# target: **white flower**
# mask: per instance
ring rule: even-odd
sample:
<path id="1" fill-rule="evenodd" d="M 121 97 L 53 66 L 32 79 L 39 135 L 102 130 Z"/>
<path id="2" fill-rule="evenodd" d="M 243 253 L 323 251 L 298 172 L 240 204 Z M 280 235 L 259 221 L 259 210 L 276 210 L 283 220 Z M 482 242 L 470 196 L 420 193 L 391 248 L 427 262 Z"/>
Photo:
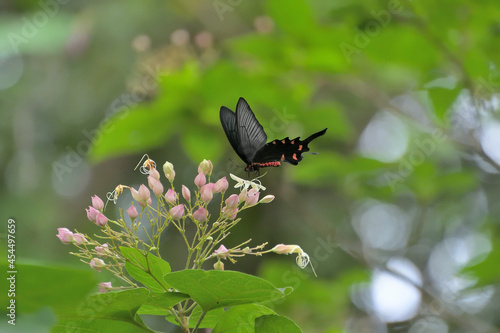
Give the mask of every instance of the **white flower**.
<path id="1" fill-rule="evenodd" d="M 115 189 L 115 190 L 106 194 L 107 201 L 112 201 L 115 205 L 118 198 L 118 197 L 123 191 L 124 186 L 122 185 L 118 185 Z"/>
<path id="2" fill-rule="evenodd" d="M 155 169 L 156 169 L 156 162 L 150 159 L 148 155 L 148 154 L 143 155 L 143 156 L 134 170 L 138 168 L 136 167 L 139 166 L 143 159 L 146 158 L 146 159 L 143 164 L 139 169 L 141 173 L 141 174 L 148 175 L 150 174 L 150 170 Z"/>
<path id="3" fill-rule="evenodd" d="M 309 255 L 300 248 L 300 246 L 296 245 L 291 245 L 279 244 L 274 247 L 271 251 L 276 253 L 279 254 L 284 254 L 289 255 L 287 254 L 295 253 L 298 255 L 296 259 L 296 262 L 298 266 L 302 269 L 304 269 L 309 263 L 310 265 L 310 259 Z M 316 273 L 311 262 L 311 267 L 316 277 L 317 277 Z"/>
<path id="4" fill-rule="evenodd" d="M 238 177 L 230 173 L 230 177 L 238 183 L 234 186 L 234 188 L 238 188 L 242 187 L 241 191 L 242 190 L 251 187 L 256 190 L 260 190 L 265 191 L 267 187 L 262 186 L 260 180 L 257 179 L 263 176 L 263 175 L 252 180 L 246 180 Z"/>

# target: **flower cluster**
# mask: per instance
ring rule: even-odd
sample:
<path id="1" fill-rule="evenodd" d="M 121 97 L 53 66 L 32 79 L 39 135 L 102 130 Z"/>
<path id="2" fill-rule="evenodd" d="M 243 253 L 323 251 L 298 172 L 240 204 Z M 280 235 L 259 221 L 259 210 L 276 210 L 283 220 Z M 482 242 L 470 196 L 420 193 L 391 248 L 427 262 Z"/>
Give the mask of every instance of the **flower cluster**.
<path id="1" fill-rule="evenodd" d="M 198 172 L 194 179 L 195 189 L 192 193 L 187 185 L 180 185 L 180 192 L 174 187 L 175 173 L 174 166 L 168 161 L 163 166 L 163 173 L 169 184 L 166 190 L 155 162 L 146 155 L 146 159 L 140 168 L 141 173 L 147 176 L 147 183 L 135 188 L 125 185 L 118 185 L 115 190 L 107 195 L 107 200 L 116 203 L 123 191 L 130 191 L 134 201 L 125 212 L 121 211 L 118 219 L 114 220 L 104 215 L 105 203 L 95 194 L 91 199 L 91 204 L 86 210 L 88 220 L 94 223 L 100 228 L 101 233 L 93 237 L 59 227 L 57 236 L 63 244 L 73 244 L 79 250 L 73 253 L 96 271 L 108 270 L 132 287 L 138 287 L 126 273 L 125 266 L 127 259 L 120 250 L 120 247 L 134 248 L 145 254 L 151 253 L 160 258 L 160 239 L 163 231 L 170 225 L 178 231 L 187 248 L 188 254 L 185 268 L 201 268 L 205 261 L 216 259 L 215 269 L 223 270 L 224 266 L 221 260 L 228 259 L 235 263 L 235 258 L 247 255 L 261 255 L 268 252 L 285 253 L 299 253 L 297 261 L 303 269 L 309 262 L 309 257 L 297 246 L 286 251 L 281 248 L 261 251 L 267 243 L 251 248 L 242 246 L 247 244 L 250 240 L 228 250 L 222 243 L 231 230 L 240 220 L 238 214 L 244 210 L 262 203 L 268 203 L 274 200 L 274 195 L 267 195 L 260 199 L 260 191 L 265 189 L 258 180 L 248 181 L 229 174 L 237 182 L 234 188 L 240 188 L 240 193 L 225 196 L 229 186 L 226 176 L 211 182 L 213 166 L 210 161 L 204 160 L 199 164 Z M 207 205 L 215 200 L 219 201 L 218 215 L 210 212 Z M 102 282 L 98 288 L 102 293 L 113 289 L 110 282 Z M 194 224 L 196 230 L 194 236 L 185 228 L 190 223 Z"/>

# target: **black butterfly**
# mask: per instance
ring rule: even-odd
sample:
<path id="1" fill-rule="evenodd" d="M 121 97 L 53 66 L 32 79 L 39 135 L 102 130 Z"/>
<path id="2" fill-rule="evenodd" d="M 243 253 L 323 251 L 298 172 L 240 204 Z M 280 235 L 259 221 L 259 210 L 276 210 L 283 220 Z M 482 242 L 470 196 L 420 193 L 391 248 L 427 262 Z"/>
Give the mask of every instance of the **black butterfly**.
<path id="1" fill-rule="evenodd" d="M 223 105 L 220 110 L 220 118 L 222 126 L 231 145 L 236 152 L 247 165 L 245 171 L 250 172 L 257 171 L 261 168 L 266 167 L 280 167 L 282 160 L 296 166 L 303 158 L 301 153 L 309 151 L 308 144 L 316 138 L 325 134 L 327 128 L 312 135 L 302 141 L 298 137 L 292 140 L 287 137 L 281 140 L 274 140 L 266 144 L 267 136 L 248 104 L 244 98 L 240 98 L 237 104 L 235 113 Z"/>

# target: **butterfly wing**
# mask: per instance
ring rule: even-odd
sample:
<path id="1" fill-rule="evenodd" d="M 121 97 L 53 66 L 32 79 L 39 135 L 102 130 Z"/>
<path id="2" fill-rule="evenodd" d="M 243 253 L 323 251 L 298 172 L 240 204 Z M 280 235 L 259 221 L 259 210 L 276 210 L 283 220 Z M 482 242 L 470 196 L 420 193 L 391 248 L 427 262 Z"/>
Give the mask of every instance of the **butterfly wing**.
<path id="1" fill-rule="evenodd" d="M 240 98 L 237 104 L 236 111 L 236 121 L 239 140 L 239 149 L 236 151 L 244 155 L 246 159 L 242 158 L 247 164 L 247 165 L 254 161 L 255 154 L 264 147 L 267 140 L 267 136 L 263 128 L 256 118 L 250 107 L 244 98 Z"/>
<path id="2" fill-rule="evenodd" d="M 241 148 L 241 144 L 238 132 L 238 128 L 237 123 L 236 114 L 225 106 L 222 106 L 220 110 L 220 120 L 225 133 L 231 145 L 234 150 L 238 155 L 246 164 L 250 163 L 247 157 L 242 153 Z"/>
<path id="3" fill-rule="evenodd" d="M 309 143 L 316 138 L 325 134 L 327 129 L 325 129 L 313 134 L 301 142 L 300 137 L 291 140 L 287 137 L 281 140 L 274 140 L 268 143 L 260 150 L 255 154 L 253 162 L 256 163 L 264 163 L 278 161 L 284 161 L 296 166 L 303 158 L 302 153 L 310 150 L 308 146 Z"/>

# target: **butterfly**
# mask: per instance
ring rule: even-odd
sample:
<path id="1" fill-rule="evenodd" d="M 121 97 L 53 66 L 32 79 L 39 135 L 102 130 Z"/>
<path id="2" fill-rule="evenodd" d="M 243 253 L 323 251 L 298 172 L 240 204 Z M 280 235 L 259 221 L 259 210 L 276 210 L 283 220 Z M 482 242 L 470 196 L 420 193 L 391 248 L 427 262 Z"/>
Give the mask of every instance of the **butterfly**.
<path id="1" fill-rule="evenodd" d="M 281 140 L 274 140 L 266 144 L 267 136 L 263 128 L 256 118 L 250 107 L 244 98 L 239 98 L 235 112 L 224 106 L 220 108 L 220 118 L 222 126 L 229 141 L 232 147 L 239 156 L 246 164 L 245 171 L 249 172 L 258 172 L 260 168 L 269 167 L 279 167 L 282 162 L 287 162 L 293 165 L 297 165 L 303 159 L 302 153 L 309 151 L 308 143 L 327 132 L 327 128 L 313 134 L 304 140 L 300 140 L 300 136 L 292 140 L 287 137 Z"/>

